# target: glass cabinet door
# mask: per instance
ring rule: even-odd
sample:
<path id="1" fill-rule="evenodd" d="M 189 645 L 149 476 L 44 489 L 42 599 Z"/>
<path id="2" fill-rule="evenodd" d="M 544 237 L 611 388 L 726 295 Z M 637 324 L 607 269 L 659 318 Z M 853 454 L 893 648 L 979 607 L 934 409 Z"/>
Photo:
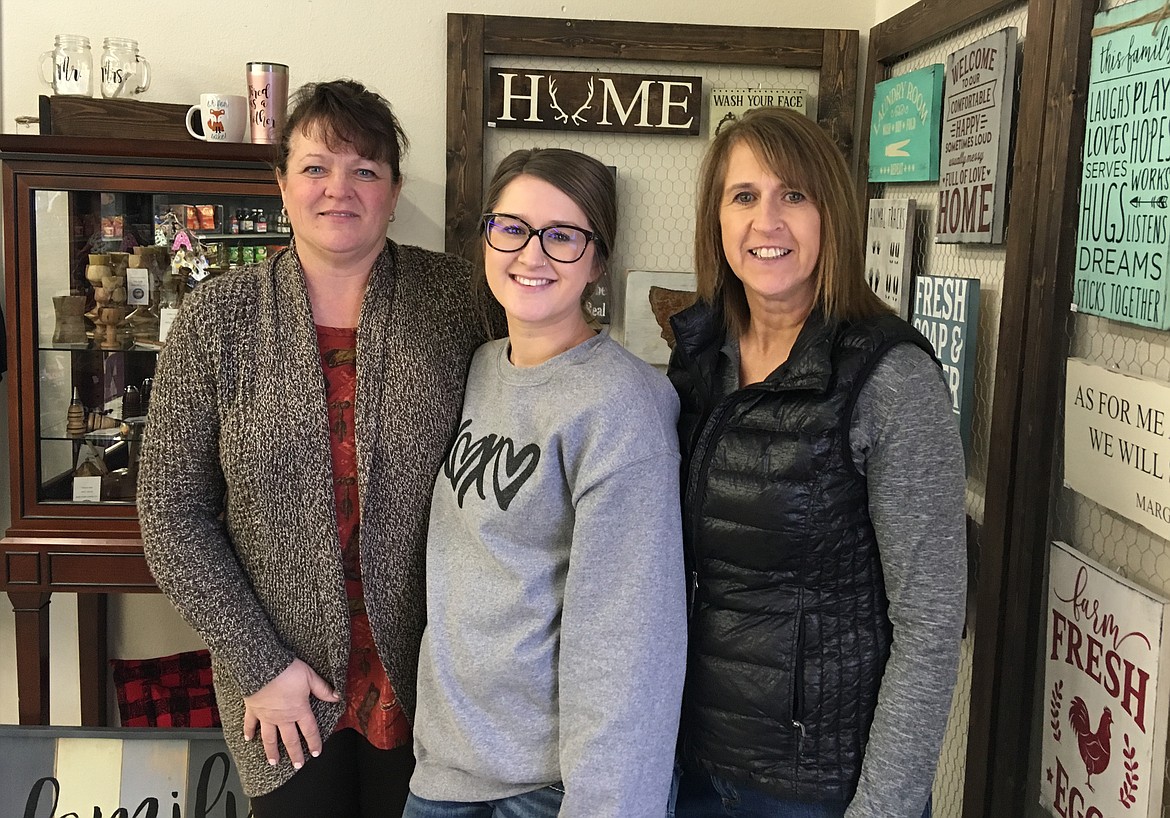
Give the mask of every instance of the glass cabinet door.
<path id="1" fill-rule="evenodd" d="M 38 443 L 37 503 L 132 505 L 135 497 L 139 447 L 149 403 L 156 358 L 184 295 L 208 279 L 240 265 L 263 261 L 287 245 L 291 237 L 278 197 L 76 189 L 36 189 L 31 191 L 31 265 L 34 301 L 33 313 L 37 377 L 34 416 Z"/>

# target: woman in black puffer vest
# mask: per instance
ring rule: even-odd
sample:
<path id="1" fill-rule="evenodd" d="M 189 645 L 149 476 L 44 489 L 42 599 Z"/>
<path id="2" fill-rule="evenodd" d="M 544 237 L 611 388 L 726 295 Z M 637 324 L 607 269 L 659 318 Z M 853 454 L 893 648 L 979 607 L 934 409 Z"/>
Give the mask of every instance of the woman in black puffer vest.
<path id="1" fill-rule="evenodd" d="M 964 459 L 950 395 L 927 340 L 881 302 L 864 281 L 860 219 L 848 170 L 838 150 L 815 123 L 787 109 L 757 109 L 722 131 L 709 150 L 700 179 L 696 249 L 700 302 L 672 319 L 676 342 L 669 373 L 681 397 L 680 437 L 684 455 L 683 498 L 691 587 L 691 636 L 680 740 L 681 774 L 677 818 L 720 816 L 918 818 L 929 813 L 929 796 L 956 675 L 965 596 Z"/>

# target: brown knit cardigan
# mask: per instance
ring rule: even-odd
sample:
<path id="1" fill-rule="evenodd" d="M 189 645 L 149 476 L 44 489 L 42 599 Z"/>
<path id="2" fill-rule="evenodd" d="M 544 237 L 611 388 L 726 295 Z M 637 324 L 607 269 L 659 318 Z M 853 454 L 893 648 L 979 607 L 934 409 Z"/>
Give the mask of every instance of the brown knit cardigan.
<path id="1" fill-rule="evenodd" d="M 299 656 L 344 696 L 349 647 L 349 618 L 335 515 L 324 381 L 303 274 L 294 250 L 202 284 L 186 298 L 158 361 L 140 465 L 138 503 L 146 557 L 158 584 L 210 647 L 224 732 L 248 796 L 267 794 L 294 775 L 286 755 L 275 769 L 266 762 L 261 741 L 243 742 L 243 696 L 256 692 Z M 466 260 L 388 241 L 373 267 L 358 322 L 355 418 L 361 508 L 360 549 L 366 601 L 378 651 L 405 710 L 413 718 L 418 650 L 424 623 L 424 551 L 429 504 L 435 477 L 458 419 L 470 355 L 486 339 L 470 296 L 470 267 Z M 344 705 L 313 701 L 322 736 L 330 735 Z"/>

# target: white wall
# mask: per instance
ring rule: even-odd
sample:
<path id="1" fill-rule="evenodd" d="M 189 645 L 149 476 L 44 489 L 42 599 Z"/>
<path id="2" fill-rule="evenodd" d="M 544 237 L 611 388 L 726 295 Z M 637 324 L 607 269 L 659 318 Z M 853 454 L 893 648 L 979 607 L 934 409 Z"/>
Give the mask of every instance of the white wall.
<path id="1" fill-rule="evenodd" d="M 441 250 L 443 240 L 445 161 L 446 13 L 451 12 L 628 20 L 635 9 L 627 0 L 552 3 L 524 0 L 411 2 L 291 0 L 280 4 L 207 1 L 195 7 L 166 7 L 125 0 L 59 0 L 49 3 L 26 0 L 3 0 L 0 6 L 0 131 L 16 133 L 15 117 L 37 112 L 37 95 L 47 91 L 38 78 L 38 55 L 52 47 L 54 33 L 73 33 L 89 36 L 98 60 L 104 36 L 137 38 L 141 52 L 153 65 L 152 87 L 142 98 L 154 102 L 194 103 L 201 92 L 243 93 L 244 64 L 251 59 L 289 63 L 292 84 L 349 75 L 372 86 L 390 98 L 414 145 L 404 166 L 407 182 L 392 235 L 401 240 Z M 708 24 L 860 29 L 864 35 L 874 22 L 909 4 L 910 0 L 839 0 L 827 3 L 763 0 L 718 5 L 707 0 L 645 0 L 639 13 L 645 21 Z M 112 655 L 127 657 L 158 655 L 188 648 L 198 641 L 159 596 L 111 598 L 110 645 Z M 55 724 L 77 724 L 75 601 L 67 595 L 57 595 L 52 606 L 53 644 L 51 716 Z M 13 625 L 10 605 L 0 600 L 0 724 L 17 722 Z M 0 521 L 9 511 L 7 468 L 0 477 Z M 0 463 L 6 463 L 7 420 L 0 400 Z M 896 6 L 892 11 L 875 16 L 875 9 Z"/>
<path id="2" fill-rule="evenodd" d="M 884 21 L 914 4 L 918 0 L 874 0 L 874 12 L 873 22 L 875 25 L 880 22 Z"/>

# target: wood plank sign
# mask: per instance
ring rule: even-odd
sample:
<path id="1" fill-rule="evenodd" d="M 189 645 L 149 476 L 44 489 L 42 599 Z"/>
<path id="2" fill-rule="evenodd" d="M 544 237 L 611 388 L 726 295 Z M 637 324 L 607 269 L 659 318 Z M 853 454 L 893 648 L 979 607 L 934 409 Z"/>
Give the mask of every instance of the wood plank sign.
<path id="1" fill-rule="evenodd" d="M 913 235 L 915 212 L 915 199 L 874 199 L 869 202 L 866 241 L 866 278 L 871 288 L 904 319 L 908 320 L 912 270 Z"/>
<path id="2" fill-rule="evenodd" d="M 750 109 L 762 107 L 783 107 L 795 110 L 803 115 L 807 115 L 807 96 L 804 90 L 799 88 L 747 89 L 729 89 L 721 88 L 710 91 L 708 137 L 713 139 L 723 127 L 739 118 Z"/>
<path id="3" fill-rule="evenodd" d="M 1040 801 L 1052 814 L 1064 818 L 1157 818 L 1161 817 L 1170 683 L 1170 654 L 1166 649 L 1166 633 L 1170 618 L 1167 600 L 1124 579 L 1062 542 L 1053 542 L 1050 550 L 1044 683 L 1046 712 L 1042 750 Z"/>
<path id="4" fill-rule="evenodd" d="M 876 84 L 871 127 L 869 165 L 869 181 L 879 182 L 937 181 L 939 170 L 940 123 L 944 65 L 936 64 Z"/>
<path id="5" fill-rule="evenodd" d="M 1065 427 L 1065 484 L 1079 493 L 1170 541 L 1170 384 L 1149 378 L 1115 372 L 1071 357 L 1066 364 Z"/>
<path id="6" fill-rule="evenodd" d="M 942 146 L 936 237 L 938 243 L 1002 243 L 1005 220 L 1005 202 L 1016 67 L 1017 29 L 1009 26 L 949 55 L 947 62 L 946 89 L 943 105 Z"/>
<path id="7" fill-rule="evenodd" d="M 246 818 L 251 812 L 220 730 L 176 730 L 157 728 L 87 729 L 54 727 L 0 727 L 0 816 L 46 818 L 76 816 L 166 816 L 170 818 Z"/>
<path id="8" fill-rule="evenodd" d="M 975 366 L 980 297 L 979 279 L 920 275 L 915 278 L 912 318 L 912 325 L 929 340 L 942 367 L 952 398 L 952 407 L 958 421 L 965 452 L 970 453 L 971 432 L 974 401 Z"/>
<path id="9" fill-rule="evenodd" d="M 1170 33 L 1168 27 L 1150 23 L 1120 28 L 1093 38 L 1084 145 L 1073 301 L 1079 311 L 1152 328 L 1170 329 L 1166 300 L 1170 297 L 1170 159 Z M 1162 8 L 1162 0 L 1139 0 L 1095 16 L 1095 27 L 1108 29 Z"/>
<path id="10" fill-rule="evenodd" d="M 644 75 L 590 72 L 551 71 L 521 68 L 490 68 L 485 116 L 487 127 L 690 136 L 698 135 L 702 109 L 702 77 Z"/>

